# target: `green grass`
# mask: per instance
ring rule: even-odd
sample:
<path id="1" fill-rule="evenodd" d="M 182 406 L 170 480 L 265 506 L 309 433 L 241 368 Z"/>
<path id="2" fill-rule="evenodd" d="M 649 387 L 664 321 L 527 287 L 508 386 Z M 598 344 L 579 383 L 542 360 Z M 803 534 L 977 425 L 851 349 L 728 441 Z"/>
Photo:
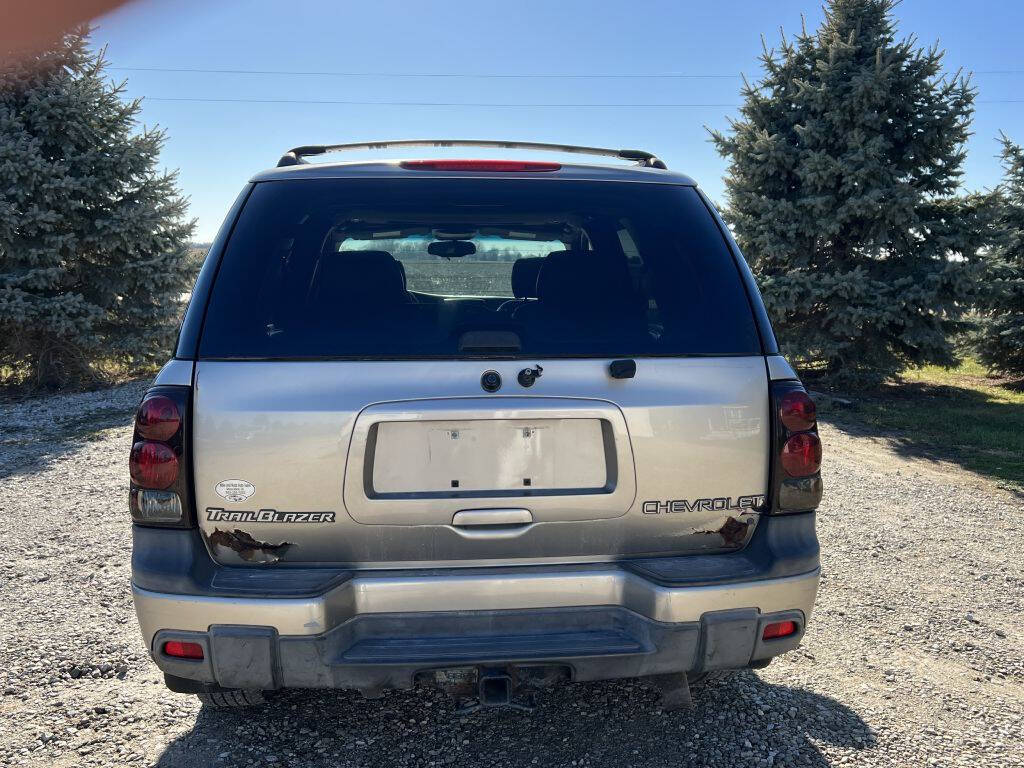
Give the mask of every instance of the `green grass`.
<path id="1" fill-rule="evenodd" d="M 852 421 L 895 440 L 900 450 L 955 462 L 965 468 L 987 476 L 1014 490 L 1024 491 L 1024 382 L 991 377 L 977 362 L 969 361 L 956 369 L 947 369 L 931 366 L 906 372 L 894 383 L 885 386 L 876 392 L 857 394 L 853 408 L 835 411 L 835 423 L 842 428 L 844 421 Z"/>

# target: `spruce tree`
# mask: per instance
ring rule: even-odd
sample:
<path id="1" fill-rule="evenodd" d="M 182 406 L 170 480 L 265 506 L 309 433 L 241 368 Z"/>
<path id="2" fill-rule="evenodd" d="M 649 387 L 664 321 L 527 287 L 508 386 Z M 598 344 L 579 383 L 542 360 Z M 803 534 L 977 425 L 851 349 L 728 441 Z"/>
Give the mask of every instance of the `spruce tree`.
<path id="1" fill-rule="evenodd" d="M 873 383 L 911 365 L 954 363 L 951 336 L 961 329 L 965 305 L 974 288 L 974 259 L 980 243 L 979 223 L 985 221 L 984 197 L 957 198 L 975 92 L 968 79 L 958 74 L 943 76 L 939 48 L 921 49 L 913 38 L 897 40 L 892 0 L 830 0 L 820 28 L 763 51 L 764 78 L 755 85 L 745 84 L 740 117 L 727 133 L 711 132 L 718 152 L 728 160 L 726 217 L 757 276 L 786 354 L 808 375 L 820 375 L 836 386 Z"/>
<path id="2" fill-rule="evenodd" d="M 86 28 L 64 36 L 53 48 L 28 58 L 5 60 L 0 69 L 0 367 L 14 372 L 14 378 L 39 387 L 58 387 L 98 376 L 97 362 L 143 363 L 167 352 L 194 268 L 187 260 L 187 247 L 194 225 L 184 219 L 187 203 L 176 188 L 176 175 L 156 170 L 164 138 L 162 130 L 137 130 L 140 101 L 122 99 L 123 87 L 104 78 L 104 57 L 89 50 Z"/>
<path id="3" fill-rule="evenodd" d="M 988 288 L 980 304 L 983 315 L 977 350 L 980 360 L 991 370 L 1015 376 L 1024 376 L 1024 150 L 1003 135 L 1002 161 L 1005 173 L 1003 182 L 997 193 L 999 238 L 988 254 L 990 269 Z"/>

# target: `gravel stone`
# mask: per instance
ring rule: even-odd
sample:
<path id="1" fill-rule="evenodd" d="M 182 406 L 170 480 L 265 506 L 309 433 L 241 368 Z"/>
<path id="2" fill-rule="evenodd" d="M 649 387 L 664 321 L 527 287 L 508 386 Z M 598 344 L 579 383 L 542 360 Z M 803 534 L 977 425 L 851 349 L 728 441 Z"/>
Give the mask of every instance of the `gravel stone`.
<path id="1" fill-rule="evenodd" d="M 0 766 L 352 766 L 723 766 L 1024 766 L 1024 523 L 1019 496 L 957 466 L 910 455 L 905 446 L 823 425 L 825 498 L 819 516 L 823 574 L 817 605 L 802 646 L 761 671 L 740 673 L 710 689 L 693 714 L 663 712 L 654 688 L 635 680 L 566 685 L 539 693 L 532 712 L 489 710 L 460 715 L 458 702 L 432 690 L 389 692 L 372 701 L 348 691 L 284 691 L 260 711 L 205 711 L 195 697 L 169 693 L 138 635 L 129 588 L 130 528 L 127 506 L 127 467 L 131 414 L 146 385 L 138 383 L 97 391 L 0 405 Z"/>

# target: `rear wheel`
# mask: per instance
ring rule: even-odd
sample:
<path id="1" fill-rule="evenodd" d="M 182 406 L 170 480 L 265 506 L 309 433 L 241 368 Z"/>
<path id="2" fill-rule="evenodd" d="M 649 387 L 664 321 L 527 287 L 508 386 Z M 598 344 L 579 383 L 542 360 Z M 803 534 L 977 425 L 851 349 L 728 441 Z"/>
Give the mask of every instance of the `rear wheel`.
<path id="1" fill-rule="evenodd" d="M 196 694 L 204 706 L 215 708 L 233 708 L 262 706 L 266 700 L 262 690 L 238 689 L 236 690 L 227 690 L 219 692 L 201 693 Z"/>

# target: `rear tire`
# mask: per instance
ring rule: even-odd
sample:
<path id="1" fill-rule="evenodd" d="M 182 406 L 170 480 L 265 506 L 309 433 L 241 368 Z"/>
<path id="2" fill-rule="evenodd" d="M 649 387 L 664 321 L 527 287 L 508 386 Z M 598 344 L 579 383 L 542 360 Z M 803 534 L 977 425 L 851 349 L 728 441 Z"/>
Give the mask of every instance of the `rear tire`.
<path id="1" fill-rule="evenodd" d="M 201 693 L 196 694 L 204 706 L 214 708 L 224 709 L 262 706 L 266 701 L 263 691 L 252 689 L 239 689 L 235 690 L 226 690 L 221 692 Z"/>

